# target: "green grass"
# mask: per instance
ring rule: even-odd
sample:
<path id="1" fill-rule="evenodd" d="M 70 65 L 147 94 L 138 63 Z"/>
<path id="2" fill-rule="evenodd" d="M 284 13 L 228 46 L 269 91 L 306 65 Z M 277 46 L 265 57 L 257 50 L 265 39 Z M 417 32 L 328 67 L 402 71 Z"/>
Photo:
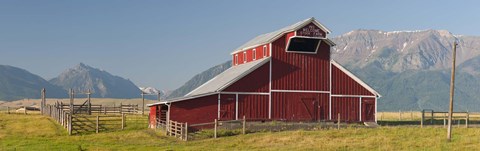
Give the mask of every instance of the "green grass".
<path id="1" fill-rule="evenodd" d="M 480 128 L 454 128 L 453 139 L 450 143 L 446 142 L 446 130 L 442 128 L 421 128 L 410 126 L 382 127 L 373 129 L 369 128 L 349 128 L 338 130 L 333 129 L 313 131 L 303 131 L 263 132 L 223 137 L 216 139 L 206 139 L 184 142 L 171 137 L 164 136 L 163 132 L 147 129 L 143 126 L 131 127 L 123 131 L 105 132 L 106 133 L 72 136 L 68 136 L 64 129 L 49 118 L 40 115 L 0 114 L 0 150 L 477 150 L 480 145 Z M 204 135 L 209 135 L 207 130 Z M 235 134 L 239 132 L 232 132 Z"/>

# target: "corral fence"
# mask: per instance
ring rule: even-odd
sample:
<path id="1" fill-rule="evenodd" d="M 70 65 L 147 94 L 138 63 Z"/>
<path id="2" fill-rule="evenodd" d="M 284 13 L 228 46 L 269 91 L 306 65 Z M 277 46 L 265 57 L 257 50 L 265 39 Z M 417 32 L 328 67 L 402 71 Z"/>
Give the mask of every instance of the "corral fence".
<path id="1" fill-rule="evenodd" d="M 443 124 L 443 127 L 446 127 L 448 120 L 448 112 L 435 111 L 431 109 L 423 109 L 421 113 L 421 127 L 423 127 L 426 125 L 439 125 Z M 457 125 L 460 127 L 460 125 L 464 125 L 467 128 L 471 126 L 473 124 L 480 124 L 480 113 L 466 112 L 453 112 L 452 115 L 452 124 Z"/>
<path id="2" fill-rule="evenodd" d="M 68 108 L 63 108 L 57 104 L 53 105 L 46 105 L 43 114 L 49 116 L 61 125 L 68 131 L 69 135 L 85 133 L 93 132 L 98 133 L 101 131 L 118 130 L 123 130 L 125 127 L 126 114 L 124 112 L 120 115 L 107 115 L 99 114 L 95 115 L 79 114 L 71 114 Z"/>
<path id="3" fill-rule="evenodd" d="M 81 104 L 73 104 L 73 92 L 71 89 L 70 104 L 66 104 L 57 101 L 53 104 L 46 104 L 45 89 L 42 90 L 41 113 L 43 115 L 49 116 L 61 125 L 68 131 L 69 135 L 91 133 L 98 133 L 103 131 L 124 130 L 128 119 L 130 124 L 133 126 L 140 124 L 143 128 L 148 123 L 148 119 L 144 116 L 138 115 L 138 105 L 129 105 L 121 104 L 118 106 L 112 106 L 92 105 L 90 102 L 90 96 L 86 101 Z"/>

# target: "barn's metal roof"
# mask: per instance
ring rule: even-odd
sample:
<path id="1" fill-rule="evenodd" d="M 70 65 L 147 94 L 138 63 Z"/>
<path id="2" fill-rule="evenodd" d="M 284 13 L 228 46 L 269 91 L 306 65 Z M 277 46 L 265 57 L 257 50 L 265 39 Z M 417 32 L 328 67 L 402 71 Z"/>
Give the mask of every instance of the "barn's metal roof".
<path id="1" fill-rule="evenodd" d="M 272 32 L 260 35 L 252 39 L 239 47 L 233 52 L 230 54 L 232 54 L 261 45 L 273 42 L 275 40 L 279 37 L 288 32 L 295 31 L 312 22 L 326 32 L 327 34 L 331 31 L 322 24 L 315 19 L 315 18 L 312 17 L 296 23 L 280 29 Z"/>
<path id="2" fill-rule="evenodd" d="M 226 70 L 189 93 L 182 97 L 170 99 L 152 104 L 147 104 L 147 106 L 151 106 L 161 104 L 180 101 L 190 99 L 197 98 L 210 95 L 219 93 L 221 91 L 242 78 L 271 60 L 270 57 L 265 58 L 232 67 Z"/>
<path id="3" fill-rule="evenodd" d="M 232 67 L 223 72 L 207 82 L 197 88 L 186 95 L 184 96 L 191 96 L 212 92 L 217 92 L 222 90 L 238 80 L 256 69 L 264 64 L 270 60 L 270 56 L 262 59 L 243 64 Z"/>

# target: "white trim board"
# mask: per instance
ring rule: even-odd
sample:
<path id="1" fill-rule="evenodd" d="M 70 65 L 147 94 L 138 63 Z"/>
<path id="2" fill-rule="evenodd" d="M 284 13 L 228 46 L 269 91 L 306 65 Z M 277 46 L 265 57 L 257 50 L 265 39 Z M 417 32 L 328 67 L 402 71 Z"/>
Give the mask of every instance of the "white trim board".
<path id="1" fill-rule="evenodd" d="M 272 58 L 269 62 L 269 99 L 268 97 L 269 101 L 269 114 L 268 116 L 270 120 L 272 116 L 272 90 L 271 92 L 272 88 L 272 64 L 273 60 Z M 272 56 L 272 51 L 273 53 L 272 48 L 273 50 L 272 46 L 272 43 L 269 43 L 269 50 L 266 51 L 269 51 L 269 56 Z"/>
<path id="2" fill-rule="evenodd" d="M 232 94 L 247 95 L 271 95 L 267 92 L 218 92 L 221 94 Z"/>
<path id="3" fill-rule="evenodd" d="M 345 95 L 331 94 L 331 97 L 357 97 L 372 98 L 376 98 L 376 96 L 361 95 Z"/>
<path id="4" fill-rule="evenodd" d="M 279 92 L 294 93 L 331 93 L 328 91 L 319 91 L 303 90 L 270 90 L 273 92 Z"/>

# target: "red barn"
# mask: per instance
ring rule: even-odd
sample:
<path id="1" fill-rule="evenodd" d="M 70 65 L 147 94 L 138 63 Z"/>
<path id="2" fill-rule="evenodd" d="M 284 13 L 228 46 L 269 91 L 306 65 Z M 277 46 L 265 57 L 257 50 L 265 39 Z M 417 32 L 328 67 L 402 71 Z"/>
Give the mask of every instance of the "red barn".
<path id="1" fill-rule="evenodd" d="M 331 48 L 335 45 L 327 36 L 331 31 L 312 17 L 276 31 L 258 36 L 249 41 L 231 53 L 233 66 L 204 84 L 182 97 L 148 105 L 150 109 L 150 120 L 152 125 L 157 120 L 171 120 L 193 124 L 211 122 L 215 119 L 222 120 L 233 120 L 240 119 L 245 115 L 247 120 L 257 120 L 262 121 L 271 120 L 294 121 L 336 121 L 339 113 L 342 121 L 353 122 L 376 122 L 377 100 L 381 95 L 350 72 L 330 58 Z"/>

